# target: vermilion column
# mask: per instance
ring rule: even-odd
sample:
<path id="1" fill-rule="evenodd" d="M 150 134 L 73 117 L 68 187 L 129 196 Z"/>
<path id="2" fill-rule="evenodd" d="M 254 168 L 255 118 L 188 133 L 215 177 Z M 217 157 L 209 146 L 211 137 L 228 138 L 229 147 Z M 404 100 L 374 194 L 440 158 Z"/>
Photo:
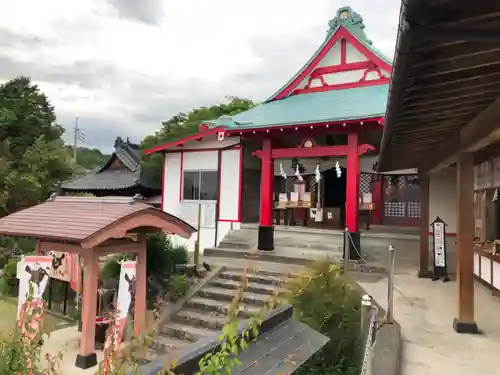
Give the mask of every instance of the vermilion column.
<path id="1" fill-rule="evenodd" d="M 349 133 L 348 136 L 347 172 L 346 193 L 346 226 L 351 236 L 351 240 L 349 241 L 350 249 L 350 259 L 357 259 L 360 255 L 360 238 L 358 230 L 358 219 L 359 197 L 359 179 L 360 173 L 358 149 L 358 133 Z"/>
<path id="2" fill-rule="evenodd" d="M 273 188 L 273 161 L 271 155 L 272 150 L 271 139 L 264 139 L 262 144 L 261 167 L 261 189 L 260 212 L 260 223 L 258 237 L 258 250 L 274 250 L 274 229 L 272 221 L 272 212 L 273 196 L 272 192 Z"/>
<path id="3" fill-rule="evenodd" d="M 143 333 L 146 327 L 146 302 L 147 280 L 146 259 L 147 255 L 146 248 L 147 245 L 145 240 L 139 244 L 140 248 L 137 254 L 136 273 L 136 289 L 134 311 L 134 330 L 136 335 Z"/>
<path id="4" fill-rule="evenodd" d="M 97 301 L 97 288 L 99 273 L 98 257 L 95 253 L 93 249 L 86 249 L 84 256 L 84 270 L 85 276 L 83 280 L 82 313 L 82 333 L 80 345 L 80 351 L 77 356 L 75 366 L 84 369 L 97 365 L 97 359 L 95 351 L 95 332 Z"/>

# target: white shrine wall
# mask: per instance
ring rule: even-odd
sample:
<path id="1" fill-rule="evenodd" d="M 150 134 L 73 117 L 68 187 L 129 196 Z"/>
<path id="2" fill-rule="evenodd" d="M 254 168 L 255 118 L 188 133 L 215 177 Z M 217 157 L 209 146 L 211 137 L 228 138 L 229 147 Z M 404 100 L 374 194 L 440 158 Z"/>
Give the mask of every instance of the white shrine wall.
<path id="1" fill-rule="evenodd" d="M 430 200 L 429 225 L 438 216 L 447 224 L 446 229 L 447 234 L 457 234 L 457 194 L 456 171 L 456 167 L 452 166 L 430 175 Z M 431 231 L 430 226 L 428 231 Z"/>
<path id="2" fill-rule="evenodd" d="M 197 228 L 198 208 L 201 203 L 200 253 L 206 248 L 217 246 L 232 228 L 236 229 L 240 228 L 240 191 L 242 154 L 239 145 L 240 137 L 231 137 L 222 141 L 212 140 L 197 142 L 183 146 L 189 151 L 179 151 L 164 154 L 164 160 L 162 198 L 162 209 L 166 212 L 177 216 Z M 182 196 L 183 182 L 183 175 L 185 171 L 218 171 L 218 201 L 185 201 Z M 173 241 L 177 244 L 186 246 L 190 252 L 194 250 L 197 232 L 189 239 L 185 239 L 178 236 L 172 236 Z"/>

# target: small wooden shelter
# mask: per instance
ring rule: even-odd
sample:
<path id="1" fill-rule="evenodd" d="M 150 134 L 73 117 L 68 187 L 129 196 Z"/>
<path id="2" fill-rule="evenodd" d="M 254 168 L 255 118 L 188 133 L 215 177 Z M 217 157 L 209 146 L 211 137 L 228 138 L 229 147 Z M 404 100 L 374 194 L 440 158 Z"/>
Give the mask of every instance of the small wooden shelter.
<path id="1" fill-rule="evenodd" d="M 422 193 L 421 212 L 420 277 L 429 277 L 429 250 L 428 233 L 430 208 L 429 179 L 444 169 L 454 165 L 456 172 L 457 267 L 458 309 L 453 328 L 460 333 L 478 333 L 474 311 L 474 276 L 481 266 L 480 259 L 494 259 L 489 248 L 486 253 L 475 254 L 474 237 L 481 238 L 481 227 L 484 221 L 483 210 L 475 198 L 479 196 L 485 197 L 488 189 L 500 185 L 492 183 L 491 160 L 499 157 L 500 137 L 500 38 L 498 34 L 500 23 L 500 3 L 492 1 L 472 3 L 464 0 L 435 0 L 424 2 L 416 0 L 409 0 L 402 3 L 393 74 L 379 161 L 379 171 L 384 172 L 406 168 L 418 168 Z M 500 279 L 500 267 L 490 263 L 487 268 L 489 282 Z M 486 173 L 477 169 L 479 165 L 486 167 Z M 490 219 L 498 218 L 498 213 L 491 213 Z M 476 237 L 475 228 L 479 229 Z"/>
<path id="2" fill-rule="evenodd" d="M 44 203 L 21 211 L 0 219 L 0 235 L 30 237 L 37 240 L 36 251 L 39 255 L 53 251 L 78 254 L 83 262 L 85 276 L 83 282 L 82 329 L 82 336 L 80 350 L 76 360 L 76 367 L 89 368 L 97 364 L 94 343 L 95 338 L 96 300 L 99 272 L 99 257 L 114 253 L 135 253 L 137 257 L 134 329 L 137 335 L 145 329 L 146 303 L 146 285 L 147 281 L 146 268 L 146 240 L 144 235 L 149 232 L 161 231 L 189 238 L 195 232 L 195 228 L 178 218 L 144 203 L 137 199 L 128 198 L 66 197 L 55 197 Z"/>

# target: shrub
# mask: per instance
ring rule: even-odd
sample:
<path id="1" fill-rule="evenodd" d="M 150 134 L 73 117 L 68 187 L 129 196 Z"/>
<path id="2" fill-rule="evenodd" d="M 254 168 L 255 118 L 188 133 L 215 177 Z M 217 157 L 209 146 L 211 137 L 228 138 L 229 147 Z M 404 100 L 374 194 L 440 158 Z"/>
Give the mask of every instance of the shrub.
<path id="1" fill-rule="evenodd" d="M 185 275 L 171 275 L 167 281 L 167 288 L 166 292 L 167 296 L 170 301 L 175 302 L 181 298 L 186 295 L 190 288 L 191 284 L 190 279 Z"/>
<path id="2" fill-rule="evenodd" d="M 0 294 L 3 295 L 15 296 L 17 293 L 17 282 L 18 284 L 17 275 L 17 264 L 20 259 L 12 258 L 7 261 L 4 267 L 2 276 L 0 278 Z"/>
<path id="3" fill-rule="evenodd" d="M 289 301 L 294 307 L 295 314 L 301 321 L 331 338 L 329 342 L 320 353 L 307 363 L 300 374 L 343 374 L 349 371 L 355 371 L 358 365 L 361 341 L 360 336 L 360 296 L 350 285 L 340 271 L 339 267 L 335 264 L 324 261 L 315 264 L 303 274 L 292 280 L 286 286 L 286 295 Z"/>

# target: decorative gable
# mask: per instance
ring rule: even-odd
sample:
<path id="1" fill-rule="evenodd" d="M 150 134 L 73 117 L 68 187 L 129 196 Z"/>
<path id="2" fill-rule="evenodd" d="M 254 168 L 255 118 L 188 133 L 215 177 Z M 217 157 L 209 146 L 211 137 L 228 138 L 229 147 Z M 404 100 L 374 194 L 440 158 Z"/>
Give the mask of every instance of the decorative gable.
<path id="1" fill-rule="evenodd" d="M 367 38 L 363 30 L 365 26 L 360 15 L 354 12 L 348 6 L 339 9 L 335 18 L 329 22 L 330 29 L 324 42 L 305 66 L 282 88 L 267 101 L 280 99 L 293 95 L 382 84 L 388 84 L 392 69 L 390 61 L 372 46 L 372 42 Z"/>

